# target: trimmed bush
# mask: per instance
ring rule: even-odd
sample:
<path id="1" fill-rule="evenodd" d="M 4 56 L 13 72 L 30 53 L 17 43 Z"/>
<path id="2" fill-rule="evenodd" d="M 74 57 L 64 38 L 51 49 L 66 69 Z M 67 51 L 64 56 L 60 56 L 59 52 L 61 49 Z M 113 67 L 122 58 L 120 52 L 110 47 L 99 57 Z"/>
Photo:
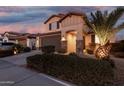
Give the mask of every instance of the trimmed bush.
<path id="1" fill-rule="evenodd" d="M 67 50 L 66 49 L 62 49 L 62 48 L 57 51 L 57 52 L 62 54 L 67 53 Z"/>
<path id="2" fill-rule="evenodd" d="M 14 44 L 13 46 L 13 50 L 16 48 L 18 51 L 18 53 L 22 52 L 24 48 L 22 45 L 18 44 Z"/>
<path id="3" fill-rule="evenodd" d="M 33 68 L 38 71 L 44 73 L 57 77 L 57 78 L 65 80 L 77 85 L 113 85 L 114 75 L 114 66 L 113 62 L 103 61 L 99 61 L 94 59 L 88 58 L 81 58 L 77 56 L 72 54 L 68 55 L 50 54 L 43 54 L 41 55 L 37 55 L 31 56 L 27 58 L 27 66 Z"/>
<path id="4" fill-rule="evenodd" d="M 23 51 L 26 52 L 30 52 L 31 50 L 31 48 L 29 47 L 25 47 Z"/>
<path id="5" fill-rule="evenodd" d="M 69 56 L 78 57 L 78 55 L 74 52 L 70 53 L 69 52 Z"/>
<path id="6" fill-rule="evenodd" d="M 55 46 L 49 45 L 50 46 L 45 46 L 41 48 L 42 52 L 45 53 L 54 53 L 55 51 Z"/>

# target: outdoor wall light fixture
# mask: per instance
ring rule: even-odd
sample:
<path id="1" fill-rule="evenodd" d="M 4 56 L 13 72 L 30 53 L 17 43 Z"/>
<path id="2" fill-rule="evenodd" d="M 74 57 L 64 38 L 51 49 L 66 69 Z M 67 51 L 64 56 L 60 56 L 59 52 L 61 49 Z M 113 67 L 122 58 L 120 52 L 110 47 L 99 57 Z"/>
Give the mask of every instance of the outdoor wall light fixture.
<path id="1" fill-rule="evenodd" d="M 14 49 L 14 55 L 18 54 L 17 53 Z"/>
<path id="2" fill-rule="evenodd" d="M 61 41 L 66 41 L 65 37 L 63 36 L 62 35 Z"/>
<path id="3" fill-rule="evenodd" d="M 14 48 L 14 54 L 15 56 L 18 52 L 17 48 Z"/>

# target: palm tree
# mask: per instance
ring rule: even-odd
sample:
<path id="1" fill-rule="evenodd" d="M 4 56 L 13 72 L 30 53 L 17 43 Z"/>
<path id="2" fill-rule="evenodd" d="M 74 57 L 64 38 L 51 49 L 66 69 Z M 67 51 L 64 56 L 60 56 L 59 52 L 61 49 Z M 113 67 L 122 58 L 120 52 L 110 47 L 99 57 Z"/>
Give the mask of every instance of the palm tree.
<path id="1" fill-rule="evenodd" d="M 98 38 L 99 40 L 99 44 L 97 48 L 95 49 L 94 53 L 96 57 L 96 58 L 101 59 L 109 59 L 109 55 L 111 47 L 110 43 L 109 42 L 112 37 L 118 32 L 122 30 L 124 27 L 124 23 L 121 23 L 121 24 L 117 26 L 117 22 L 122 16 L 124 12 L 124 7 L 118 7 L 118 8 L 114 10 L 110 13 L 107 12 L 109 11 L 103 11 L 105 12 L 99 11 L 94 12 L 96 13 L 91 13 L 91 19 L 88 19 L 88 17 L 85 17 L 84 19 L 87 25 L 95 34 Z"/>

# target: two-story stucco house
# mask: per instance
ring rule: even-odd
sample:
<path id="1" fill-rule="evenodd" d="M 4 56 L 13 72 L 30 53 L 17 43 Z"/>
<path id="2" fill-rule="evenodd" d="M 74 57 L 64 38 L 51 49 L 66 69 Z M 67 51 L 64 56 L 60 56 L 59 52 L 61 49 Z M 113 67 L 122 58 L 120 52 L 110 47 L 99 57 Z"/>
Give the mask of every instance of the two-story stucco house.
<path id="1" fill-rule="evenodd" d="M 40 35 L 41 43 L 41 47 L 44 46 L 50 45 L 54 45 L 56 49 L 56 51 L 63 50 L 64 50 L 68 53 L 74 52 L 79 53 L 83 53 L 83 50 L 87 48 L 87 46 L 91 43 L 97 43 L 99 42 L 97 38 L 94 34 L 94 33 L 89 30 L 84 21 L 85 14 L 81 13 L 77 13 L 71 12 L 72 13 L 63 14 L 53 15 L 47 19 L 44 23 L 44 26 L 46 30 L 44 31 L 46 32 Z"/>

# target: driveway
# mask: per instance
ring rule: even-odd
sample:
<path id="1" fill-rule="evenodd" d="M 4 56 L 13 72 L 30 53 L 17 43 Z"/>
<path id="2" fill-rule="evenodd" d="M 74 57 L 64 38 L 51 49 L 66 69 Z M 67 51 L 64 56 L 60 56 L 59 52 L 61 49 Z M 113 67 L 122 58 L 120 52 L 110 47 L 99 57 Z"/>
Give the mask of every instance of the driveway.
<path id="1" fill-rule="evenodd" d="M 116 66 L 115 75 L 115 85 L 124 85 L 124 58 L 118 58 L 112 57 L 112 58 L 114 61 Z"/>
<path id="2" fill-rule="evenodd" d="M 16 65 L 25 65 L 26 63 L 26 58 L 29 56 L 37 54 L 40 54 L 41 52 L 37 50 L 34 51 L 26 53 L 24 53 L 12 56 L 1 58 L 0 59 L 1 60 L 7 61 Z"/>
<path id="3" fill-rule="evenodd" d="M 2 58 L 0 58 L 0 86 L 5 86 L 9 85 L 14 86 L 65 86 L 65 85 L 67 86 L 72 85 L 64 81 L 60 80 L 57 79 L 47 75 L 40 73 L 38 73 L 26 68 L 23 66 L 21 66 L 26 64 L 26 57 L 29 56 L 40 53 L 39 51 L 33 51 L 29 53 L 26 53 L 18 55 Z"/>

